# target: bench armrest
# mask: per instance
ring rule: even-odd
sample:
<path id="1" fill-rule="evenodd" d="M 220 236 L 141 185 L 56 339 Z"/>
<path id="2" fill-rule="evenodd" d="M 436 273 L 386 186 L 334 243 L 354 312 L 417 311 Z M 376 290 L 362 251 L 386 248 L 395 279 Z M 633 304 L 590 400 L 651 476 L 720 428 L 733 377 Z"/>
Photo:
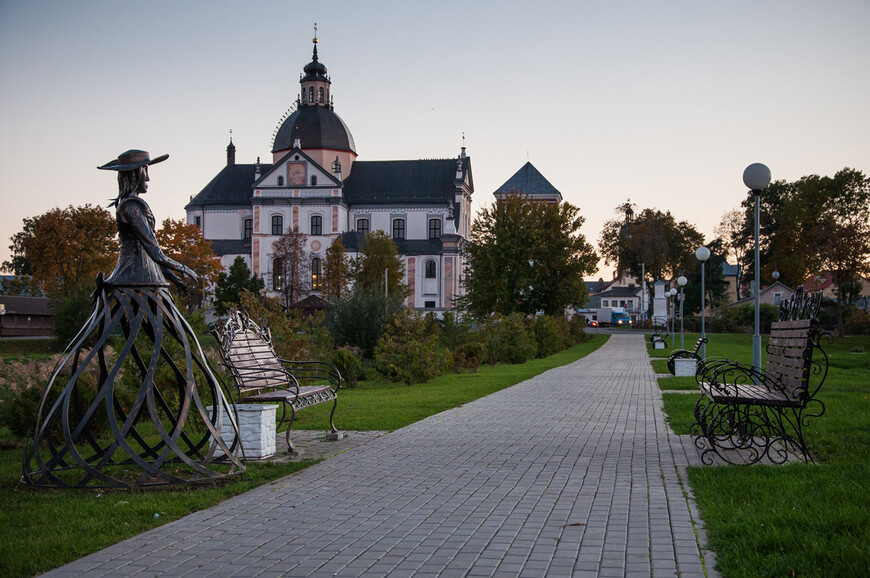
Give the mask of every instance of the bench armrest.
<path id="1" fill-rule="evenodd" d="M 336 391 L 342 387 L 342 378 L 337 368 L 330 363 L 319 361 L 309 361 L 289 360 L 281 358 L 279 360 L 287 370 L 290 373 L 298 380 L 304 382 L 327 382 Z"/>

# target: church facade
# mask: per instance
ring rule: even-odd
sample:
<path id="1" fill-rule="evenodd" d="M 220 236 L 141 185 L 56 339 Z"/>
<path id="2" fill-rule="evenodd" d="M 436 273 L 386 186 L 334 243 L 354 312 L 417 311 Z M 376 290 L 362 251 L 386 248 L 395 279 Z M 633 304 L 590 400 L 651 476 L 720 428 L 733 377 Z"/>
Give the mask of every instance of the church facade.
<path id="1" fill-rule="evenodd" d="M 226 165 L 186 206 L 188 224 L 197 224 L 227 268 L 238 255 L 245 259 L 253 273 L 263 278 L 270 293 L 278 296 L 282 280 L 276 272 L 273 243 L 290 230 L 303 232 L 310 257 L 308 291 L 317 295 L 326 249 L 340 237 L 350 258 L 356 258 L 366 234 L 381 229 L 392 237 L 405 264 L 409 307 L 422 310 L 452 309 L 455 298 L 463 293 L 460 276 L 463 267 L 461 247 L 470 234 L 473 185 L 471 162 L 463 147 L 457 158 L 428 160 L 360 161 L 351 132 L 334 110 L 330 80 L 326 68 L 318 59 L 316 37 L 311 61 L 304 67 L 294 111 L 285 118 L 273 137 L 271 163 L 239 164 L 235 162 L 235 146 L 229 142 Z"/>

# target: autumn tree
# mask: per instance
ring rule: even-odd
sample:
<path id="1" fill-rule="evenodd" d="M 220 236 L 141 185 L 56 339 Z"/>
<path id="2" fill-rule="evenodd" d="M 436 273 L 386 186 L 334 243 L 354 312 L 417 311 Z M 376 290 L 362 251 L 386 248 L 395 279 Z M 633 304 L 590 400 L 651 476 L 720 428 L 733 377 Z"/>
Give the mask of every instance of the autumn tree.
<path id="1" fill-rule="evenodd" d="M 272 245 L 274 259 L 272 277 L 272 289 L 281 293 L 285 307 L 297 302 L 308 294 L 311 288 L 310 266 L 311 254 L 306 248 L 306 237 L 296 227 L 282 235 Z"/>
<path id="2" fill-rule="evenodd" d="M 252 274 L 243 257 L 237 256 L 227 272 L 220 272 L 215 289 L 215 307 L 218 315 L 223 315 L 240 304 L 242 292 L 247 291 L 256 296 L 260 295 L 264 288 L 263 280 Z"/>
<path id="3" fill-rule="evenodd" d="M 550 315 L 561 315 L 567 307 L 583 305 L 587 297 L 584 276 L 594 272 L 598 256 L 579 231 L 584 219 L 579 214 L 579 209 L 569 203 L 551 204 L 530 201 L 524 196 L 510 195 L 482 211 L 472 224 L 471 237 L 466 245 L 465 294 L 457 302 L 478 318 L 495 312 L 506 315 L 516 312 L 531 314 L 540 311 Z"/>
<path id="4" fill-rule="evenodd" d="M 360 249 L 358 261 L 357 282 L 361 287 L 367 289 L 376 287 L 383 291 L 386 277 L 387 295 L 406 295 L 407 289 L 404 283 L 405 267 L 394 242 L 385 232 L 378 230 L 366 236 Z"/>
<path id="5" fill-rule="evenodd" d="M 167 218 L 162 223 L 160 229 L 156 231 L 156 237 L 160 246 L 167 256 L 191 268 L 198 275 L 198 282 L 194 284 L 189 283 L 186 293 L 177 291 L 173 285 L 172 290 L 176 292 L 176 298 L 184 304 L 189 312 L 199 308 L 204 305 L 207 290 L 216 282 L 222 269 L 220 258 L 216 256 L 209 241 L 203 237 L 201 229 L 196 225 L 188 224 L 184 221 Z"/>
<path id="6" fill-rule="evenodd" d="M 346 253 L 345 248 L 339 236 L 326 251 L 323 269 L 323 276 L 322 291 L 325 298 L 329 301 L 333 301 L 339 299 L 346 293 L 348 288 L 352 281 L 352 269 L 350 261 Z"/>
<path id="7" fill-rule="evenodd" d="M 117 230 L 114 216 L 105 209 L 87 204 L 80 207 L 55 208 L 39 216 L 24 219 L 22 231 L 12 236 L 11 259 L 3 263 L 3 269 L 17 275 L 31 275 L 33 283 L 41 287 L 48 297 L 67 296 L 91 288 L 98 273 L 102 272 L 107 274 L 113 269 L 118 253 Z"/>

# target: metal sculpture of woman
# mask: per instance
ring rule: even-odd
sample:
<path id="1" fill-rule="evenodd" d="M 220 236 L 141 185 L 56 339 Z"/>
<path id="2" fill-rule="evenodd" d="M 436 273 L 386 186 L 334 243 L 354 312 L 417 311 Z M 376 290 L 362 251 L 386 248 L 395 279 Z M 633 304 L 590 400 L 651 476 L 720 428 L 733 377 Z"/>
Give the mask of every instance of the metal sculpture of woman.
<path id="1" fill-rule="evenodd" d="M 191 328 L 174 304 L 167 279 L 186 289 L 178 273 L 197 279 L 193 271 L 163 254 L 154 233 L 155 219 L 148 205 L 140 196 L 148 190 L 148 166 L 167 160 L 168 154 L 151 160 L 146 151 L 130 150 L 98 169 L 118 171 L 119 194 L 114 203 L 121 246 L 116 267 L 108 278 L 98 275 L 94 311 L 68 349 L 48 383 L 37 412 L 34 439 L 26 444 L 21 482 L 38 487 L 128 487 L 187 483 L 222 479 L 245 471 L 236 420 Z"/>

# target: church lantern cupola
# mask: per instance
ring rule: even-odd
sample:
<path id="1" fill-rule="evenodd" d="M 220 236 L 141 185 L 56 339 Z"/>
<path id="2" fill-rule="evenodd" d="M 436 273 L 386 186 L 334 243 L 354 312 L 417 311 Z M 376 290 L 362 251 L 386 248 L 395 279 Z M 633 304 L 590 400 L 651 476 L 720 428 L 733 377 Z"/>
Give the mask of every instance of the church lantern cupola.
<path id="1" fill-rule="evenodd" d="M 331 82 L 327 75 L 327 70 L 325 65 L 318 61 L 316 26 L 315 24 L 315 35 L 313 39 L 314 43 L 312 61 L 303 68 L 304 76 L 300 78 L 301 90 L 299 102 L 300 106 L 325 106 L 331 108 L 330 95 L 330 86 Z"/>

